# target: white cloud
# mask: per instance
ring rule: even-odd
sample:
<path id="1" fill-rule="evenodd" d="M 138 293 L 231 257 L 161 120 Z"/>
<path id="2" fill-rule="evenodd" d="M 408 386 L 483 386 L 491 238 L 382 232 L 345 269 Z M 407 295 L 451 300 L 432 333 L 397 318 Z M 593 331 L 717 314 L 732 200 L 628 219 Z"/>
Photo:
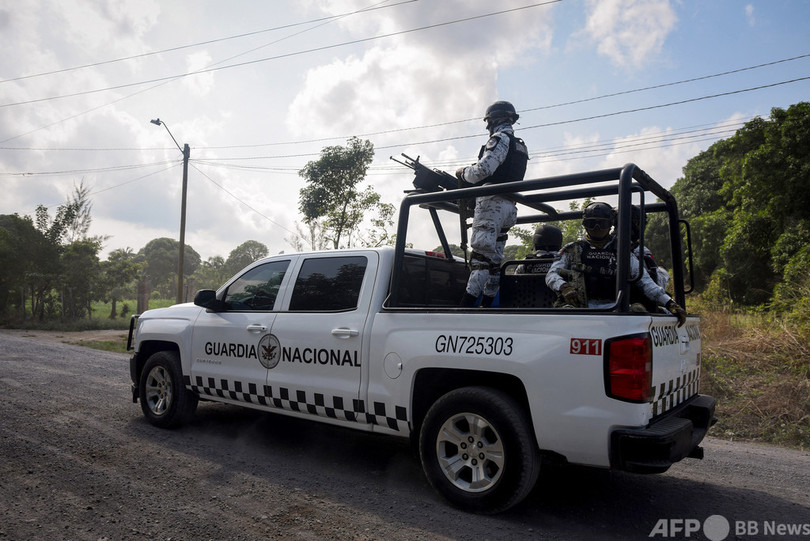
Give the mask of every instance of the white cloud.
<path id="1" fill-rule="evenodd" d="M 207 95 L 210 91 L 214 83 L 214 72 L 203 73 L 184 77 L 183 81 L 187 89 L 196 96 L 201 97 Z M 207 51 L 200 51 L 195 53 L 188 55 L 186 59 L 187 72 L 190 73 L 206 69 L 212 65 L 212 58 Z"/>
<path id="2" fill-rule="evenodd" d="M 448 120 L 476 116 L 497 96 L 497 70 L 525 59 L 520 55 L 531 48 L 535 53 L 548 52 L 551 38 L 550 11 L 541 7 L 505 15 L 490 17 L 463 25 L 452 25 L 400 35 L 373 44 L 364 51 L 309 69 L 300 91 L 291 104 L 287 121 L 288 127 L 300 134 L 323 135 L 365 132 L 438 123 Z M 417 4 L 341 20 L 341 25 L 357 37 L 408 30 L 457 19 L 459 13 L 486 13 L 498 10 L 497 6 L 481 0 L 469 1 L 454 0 L 439 3 Z M 321 2 L 321 8 L 328 13 L 347 12 L 347 3 Z M 515 34 L 512 28 L 529 29 Z"/>
<path id="3" fill-rule="evenodd" d="M 745 6 L 745 12 L 748 23 L 750 27 L 754 27 L 755 23 L 754 10 L 754 6 L 751 4 L 749 4 Z"/>
<path id="4" fill-rule="evenodd" d="M 665 140 L 668 135 L 672 135 L 674 130 L 670 128 L 663 129 L 655 126 L 648 126 L 637 132 L 613 140 L 614 151 L 609 154 L 604 158 L 601 167 L 615 167 L 619 164 L 633 163 L 642 169 L 665 188 L 669 189 L 682 174 L 682 169 L 688 160 L 698 154 L 701 150 L 701 146 L 696 142 L 689 142 L 682 144 L 676 141 L 670 146 L 660 146 L 655 142 L 645 145 L 643 141 L 654 141 Z"/>
<path id="5" fill-rule="evenodd" d="M 586 5 L 589 13 L 585 27 L 580 34 L 584 34 L 597 43 L 598 53 L 609 58 L 611 62 L 617 66 L 634 69 L 642 68 L 660 52 L 667 37 L 673 30 L 677 21 L 676 13 L 668 0 L 588 0 Z"/>

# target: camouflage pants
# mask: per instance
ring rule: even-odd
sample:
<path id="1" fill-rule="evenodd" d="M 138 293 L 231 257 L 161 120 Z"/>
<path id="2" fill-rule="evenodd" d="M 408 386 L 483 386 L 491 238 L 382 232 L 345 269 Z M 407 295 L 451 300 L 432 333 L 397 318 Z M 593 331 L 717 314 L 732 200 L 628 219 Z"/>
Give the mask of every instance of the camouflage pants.
<path id="1" fill-rule="evenodd" d="M 476 297 L 483 292 L 486 296 L 494 297 L 499 287 L 499 269 L 504 257 L 504 249 L 507 237 L 506 232 L 516 223 L 517 215 L 515 204 L 511 201 L 498 196 L 477 197 L 475 207 L 470 245 L 473 251 L 471 259 L 471 272 L 466 288 L 466 292 Z"/>

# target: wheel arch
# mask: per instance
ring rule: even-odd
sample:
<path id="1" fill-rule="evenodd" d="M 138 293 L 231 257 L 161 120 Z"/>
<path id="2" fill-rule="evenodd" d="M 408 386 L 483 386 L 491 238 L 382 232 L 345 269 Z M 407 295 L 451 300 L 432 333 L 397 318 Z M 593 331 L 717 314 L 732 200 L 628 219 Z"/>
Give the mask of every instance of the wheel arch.
<path id="1" fill-rule="evenodd" d="M 170 341 L 153 340 L 141 342 L 138 352 L 134 356 L 134 362 L 131 363 L 131 373 L 132 381 L 137 384 L 140 380 L 143 369 L 148 359 L 154 354 L 161 351 L 175 351 L 179 357 L 180 351 L 178 344 Z M 180 368 L 182 372 L 182 364 Z"/>
<path id="2" fill-rule="evenodd" d="M 497 389 L 504 392 L 514 399 L 524 410 L 530 422 L 531 412 L 527 392 L 523 382 L 515 375 L 485 371 L 443 368 L 425 368 L 418 371 L 414 379 L 412 394 L 412 420 L 413 426 L 412 435 L 418 435 L 425 416 L 433 403 L 439 398 L 452 390 L 464 387 L 477 386 Z"/>

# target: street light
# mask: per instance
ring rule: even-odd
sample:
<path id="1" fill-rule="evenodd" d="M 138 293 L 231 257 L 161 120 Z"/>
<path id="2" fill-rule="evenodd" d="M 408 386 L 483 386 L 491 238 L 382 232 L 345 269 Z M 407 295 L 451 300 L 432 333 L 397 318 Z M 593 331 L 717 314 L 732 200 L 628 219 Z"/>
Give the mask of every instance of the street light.
<path id="1" fill-rule="evenodd" d="M 158 126 L 163 125 L 178 148 L 184 155 L 183 166 L 182 193 L 180 231 L 178 265 L 177 293 L 176 300 L 178 304 L 184 302 L 183 287 L 184 257 L 185 232 L 186 210 L 187 188 L 188 165 L 190 154 L 190 149 L 188 144 L 184 144 L 183 148 L 181 148 L 166 124 L 158 118 L 149 121 Z"/>

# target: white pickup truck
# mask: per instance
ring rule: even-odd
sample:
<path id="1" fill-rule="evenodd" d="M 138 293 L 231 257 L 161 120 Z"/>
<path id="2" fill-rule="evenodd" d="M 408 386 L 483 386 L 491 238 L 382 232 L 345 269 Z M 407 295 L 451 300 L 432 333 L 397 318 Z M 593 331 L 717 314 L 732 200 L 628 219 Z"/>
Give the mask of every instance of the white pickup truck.
<path id="1" fill-rule="evenodd" d="M 250 265 L 217 290 L 201 290 L 192 302 L 135 315 L 130 331 L 132 397 L 152 424 L 171 428 L 189 420 L 200 400 L 216 401 L 411 439 L 417 447 L 427 480 L 452 504 L 477 512 L 494 513 L 516 505 L 533 489 L 543 459 L 643 473 L 663 472 L 682 458 L 703 456 L 699 444 L 714 420 L 714 398 L 699 394 L 701 343 L 698 316 L 690 315 L 682 327 L 670 313 L 636 313 L 629 309 L 630 204 L 638 204 L 647 212 L 664 212 L 669 222 L 674 298 L 684 308 L 684 268 L 677 208 L 673 196 L 632 163 L 623 168 L 459 190 L 413 191 L 403 197 L 396 247 L 276 255 Z M 594 196 L 618 200 L 617 304 L 607 309 L 553 308 L 542 275 L 512 273 L 504 263 L 499 301 L 486 308 L 458 308 L 468 274 L 464 260 L 450 256 L 445 221 L 460 230 L 458 199 L 506 192 L 518 203 L 520 224 L 578 218 L 578 212 L 557 213 L 549 203 Z M 417 225 L 433 224 L 442 252 L 406 249 L 413 208 L 431 215 Z"/>

